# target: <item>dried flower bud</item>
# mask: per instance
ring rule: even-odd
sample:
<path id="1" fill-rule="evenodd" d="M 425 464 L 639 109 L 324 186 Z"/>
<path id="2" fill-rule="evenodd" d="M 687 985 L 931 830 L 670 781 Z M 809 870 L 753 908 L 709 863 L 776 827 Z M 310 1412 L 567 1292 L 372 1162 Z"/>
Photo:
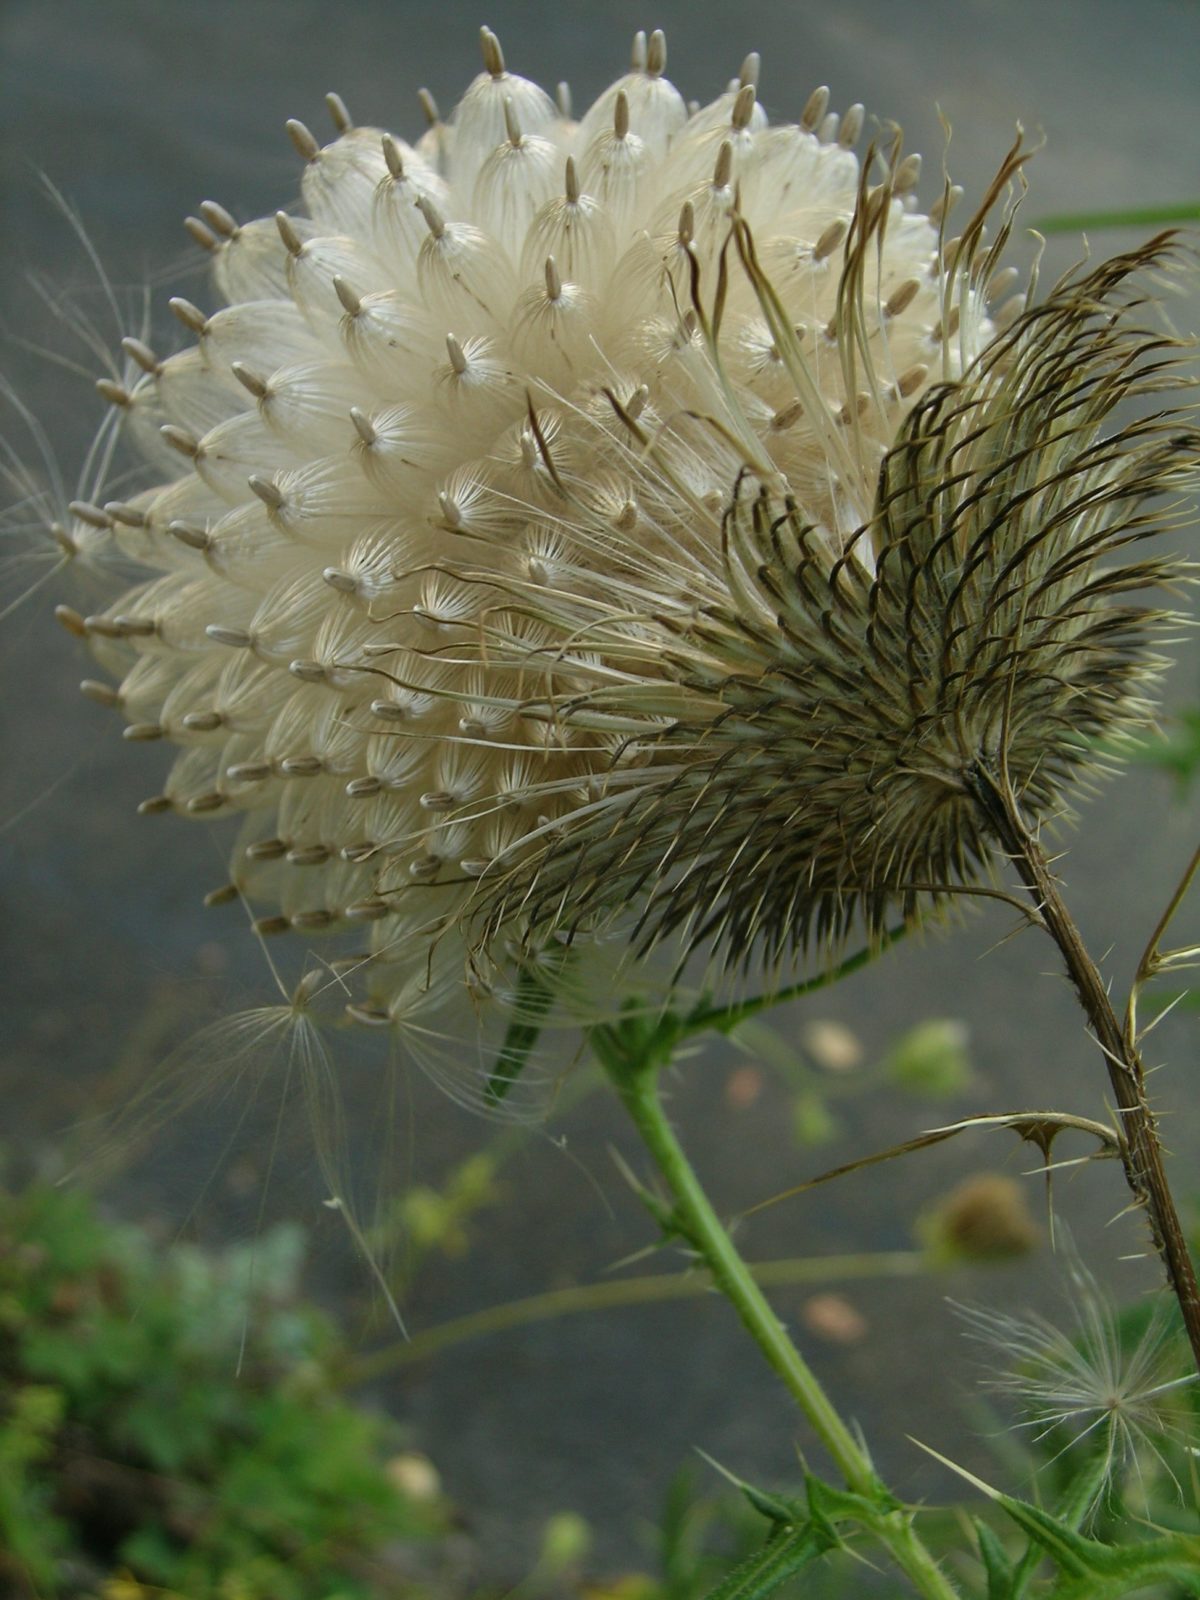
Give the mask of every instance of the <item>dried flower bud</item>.
<path id="1" fill-rule="evenodd" d="M 1013 1179 L 1000 1174 L 983 1172 L 964 1180 L 921 1217 L 918 1230 L 924 1245 L 934 1260 L 947 1265 L 967 1261 L 985 1262 L 1001 1260 L 1031 1252 L 1039 1243 L 1039 1231 L 1029 1211 L 1024 1188 Z"/>

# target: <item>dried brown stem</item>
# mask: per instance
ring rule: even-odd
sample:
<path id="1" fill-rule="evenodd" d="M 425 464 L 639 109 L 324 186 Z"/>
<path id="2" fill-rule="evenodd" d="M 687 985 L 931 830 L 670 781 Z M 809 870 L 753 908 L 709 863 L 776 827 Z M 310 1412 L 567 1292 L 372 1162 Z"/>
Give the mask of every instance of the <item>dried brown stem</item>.
<path id="1" fill-rule="evenodd" d="M 1148 1217 L 1154 1242 L 1180 1309 L 1196 1362 L 1200 1369 L 1200 1290 L 1164 1168 L 1161 1142 L 1145 1090 L 1145 1070 L 1134 1039 L 1119 1022 L 1103 981 L 1060 894 L 1058 883 L 1038 840 L 1026 825 L 1010 783 L 977 762 L 968 777 L 968 787 L 1005 851 L 1018 868 L 1044 926 L 1061 953 L 1071 981 L 1104 1058 L 1124 1136 L 1123 1165 L 1131 1192 Z"/>

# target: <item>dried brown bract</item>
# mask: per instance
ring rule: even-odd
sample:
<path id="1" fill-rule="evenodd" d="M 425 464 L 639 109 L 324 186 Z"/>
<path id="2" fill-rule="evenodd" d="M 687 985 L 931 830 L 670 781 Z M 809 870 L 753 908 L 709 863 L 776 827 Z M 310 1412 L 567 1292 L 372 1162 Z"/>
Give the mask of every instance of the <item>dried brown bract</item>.
<path id="1" fill-rule="evenodd" d="M 558 711 L 568 725 L 604 716 L 643 752 L 639 782 L 603 789 L 598 801 L 559 821 L 553 837 L 483 891 L 490 934 L 520 911 L 534 930 L 565 932 L 630 909 L 643 945 L 678 933 L 686 946 L 717 945 L 726 961 L 784 963 L 811 943 L 828 952 L 859 917 L 874 932 L 980 880 L 998 837 L 977 790 L 980 774 L 1008 782 L 1029 822 L 1062 816 L 1072 790 L 1104 769 L 1125 739 L 1152 722 L 1151 690 L 1164 663 L 1155 647 L 1179 620 L 1161 601 L 1191 570 L 1177 554 L 1145 551 L 1143 542 L 1179 524 L 1182 493 L 1194 483 L 1200 442 L 1181 365 L 1187 348 L 1161 328 L 1145 284 L 1185 258 L 1166 236 L 1067 278 L 990 343 L 959 380 L 931 386 L 911 410 L 882 462 L 873 514 L 837 548 L 809 520 L 797 495 L 745 469 L 723 516 L 722 596 L 643 620 L 642 681 L 657 685 L 651 715 L 637 715 L 637 691 L 601 683 Z"/>

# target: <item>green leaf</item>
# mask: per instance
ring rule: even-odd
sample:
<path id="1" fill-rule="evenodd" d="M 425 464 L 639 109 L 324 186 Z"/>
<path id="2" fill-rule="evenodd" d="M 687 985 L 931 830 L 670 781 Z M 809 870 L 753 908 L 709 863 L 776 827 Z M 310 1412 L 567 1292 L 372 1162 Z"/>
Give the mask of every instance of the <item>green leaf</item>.
<path id="1" fill-rule="evenodd" d="M 1031 1504 L 999 1494 L 998 1502 L 1014 1521 L 1052 1557 L 1065 1573 L 1077 1576 L 1102 1570 L 1101 1552 L 1107 1558 L 1114 1549 L 1080 1534 L 1051 1514 Z"/>
<path id="2" fill-rule="evenodd" d="M 791 1526 L 804 1520 L 804 1510 L 800 1502 L 794 1499 L 773 1495 L 758 1489 L 752 1485 L 743 1482 L 739 1484 L 744 1495 L 754 1510 L 767 1517 L 773 1524 Z"/>
<path id="3" fill-rule="evenodd" d="M 844 1541 L 837 1523 L 848 1520 L 871 1529 L 901 1508 L 899 1502 L 881 1485 L 877 1494 L 870 1496 L 838 1489 L 806 1473 L 807 1515 L 802 1501 L 765 1492 L 735 1479 L 752 1508 L 770 1520 L 773 1527 L 765 1547 L 733 1570 L 706 1600 L 762 1600 L 804 1566 L 830 1550 L 844 1548 Z"/>
<path id="4" fill-rule="evenodd" d="M 1159 737 L 1146 739 L 1137 743 L 1131 752 L 1133 760 L 1140 764 L 1157 766 L 1173 773 L 1177 779 L 1181 790 L 1186 792 L 1200 768 L 1200 707 L 1182 711 L 1166 733 Z"/>
<path id="5" fill-rule="evenodd" d="M 8 1391 L 0 1400 L 0 1590 L 15 1556 L 39 1595 L 59 1594 L 61 1563 L 80 1559 L 85 1534 L 56 1503 L 60 1437 L 86 1439 L 89 1452 L 155 1486 L 135 1503 L 113 1559 L 128 1572 L 129 1592 L 256 1600 L 382 1600 L 382 1592 L 359 1575 L 397 1538 L 430 1536 L 441 1527 L 439 1507 L 406 1496 L 389 1472 L 390 1434 L 380 1419 L 349 1407 L 334 1394 L 330 1368 L 344 1361 L 335 1333 L 318 1313 L 296 1298 L 303 1244 L 299 1231 L 274 1230 L 248 1245 L 212 1252 L 180 1245 L 162 1262 L 138 1236 L 98 1221 L 78 1194 L 36 1187 L 17 1197 L 0 1192 L 0 1303 L 17 1308 L 1 1334 Z M 233 1358 L 248 1323 L 241 1374 Z M 480 1177 L 472 1172 L 463 1185 L 473 1194 Z"/>
<path id="6" fill-rule="evenodd" d="M 869 1496 L 833 1487 L 809 1473 L 805 1479 L 810 1514 L 814 1520 L 851 1520 L 868 1527 L 875 1527 L 880 1520 L 902 1509 L 900 1502 L 880 1483 L 874 1495 Z"/>
<path id="7" fill-rule="evenodd" d="M 754 1511 L 766 1518 L 777 1527 L 798 1525 L 809 1519 L 806 1506 L 801 1500 L 768 1492 L 738 1477 L 719 1462 L 702 1450 L 697 1451 L 713 1470 L 739 1490 Z"/>
<path id="8" fill-rule="evenodd" d="M 1089 1573 L 1077 1578 L 1063 1578 L 1047 1595 L 1046 1600 L 1124 1600 L 1150 1587 L 1167 1583 L 1179 1585 L 1183 1594 L 1194 1595 L 1200 1593 L 1200 1544 L 1193 1538 L 1187 1541 L 1193 1549 L 1175 1554 L 1139 1546 L 1113 1551 L 1122 1558 L 1118 1568 L 1104 1575 Z"/>
<path id="9" fill-rule="evenodd" d="M 707 1596 L 705 1600 L 764 1600 L 796 1573 L 831 1547 L 823 1531 L 806 1521 L 803 1525 L 791 1527 L 771 1538 L 764 1548 L 738 1566 Z M 840 1543 L 834 1535 L 834 1543 Z"/>
<path id="10" fill-rule="evenodd" d="M 1014 1568 L 998 1537 L 988 1526 L 977 1519 L 973 1519 L 981 1557 L 987 1579 L 986 1600 L 1010 1600 L 1014 1590 Z"/>
<path id="11" fill-rule="evenodd" d="M 1116 1600 L 1157 1582 L 1181 1582 L 1195 1588 L 1200 1581 L 1200 1535 L 1166 1534 L 1137 1544 L 1113 1546 L 1080 1534 L 1037 1506 L 1001 1495 L 997 1501 L 1012 1519 L 1056 1562 L 1062 1575 L 1052 1592 L 1052 1600 Z"/>
<path id="12" fill-rule="evenodd" d="M 64 1411 L 64 1398 L 59 1390 L 38 1384 L 19 1387 L 0 1411 L 0 1582 L 13 1563 L 20 1565 L 39 1592 L 55 1593 L 58 1560 L 66 1545 L 65 1525 L 51 1513 L 53 1498 L 51 1482 L 38 1469 L 53 1461 L 57 1431 Z"/>

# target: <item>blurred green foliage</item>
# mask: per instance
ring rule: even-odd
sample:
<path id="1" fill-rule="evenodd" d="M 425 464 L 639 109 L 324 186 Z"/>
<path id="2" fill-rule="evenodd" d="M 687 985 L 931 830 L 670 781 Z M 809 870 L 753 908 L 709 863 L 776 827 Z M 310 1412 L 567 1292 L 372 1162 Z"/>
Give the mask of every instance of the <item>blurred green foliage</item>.
<path id="1" fill-rule="evenodd" d="M 0 1593 L 8 1597 L 186 1600 L 363 1600 L 422 1593 L 413 1575 L 416 1551 L 445 1529 L 447 1516 L 435 1497 L 404 1494 L 393 1432 L 383 1420 L 345 1402 L 332 1386 L 341 1348 L 330 1323 L 298 1297 L 303 1238 L 295 1228 L 276 1228 L 252 1244 L 208 1252 L 187 1244 L 156 1252 L 141 1233 L 105 1222 L 82 1193 L 37 1184 L 20 1193 L 0 1192 Z"/>
<path id="2" fill-rule="evenodd" d="M 856 1099 L 875 1089 L 893 1090 L 927 1103 L 951 1100 L 970 1091 L 973 1076 L 966 1025 L 958 1019 L 928 1018 L 902 1034 L 878 1061 L 869 1060 L 856 1034 L 842 1023 L 811 1021 L 798 1032 L 785 1035 L 782 1029 L 757 1016 L 731 1030 L 730 1040 L 753 1064 L 755 1072 L 763 1068 L 778 1077 L 789 1092 L 793 1135 L 798 1146 L 809 1148 L 829 1143 L 844 1131 L 835 1107 L 839 1100 Z M 742 1080 L 736 1073 L 732 1086 L 735 1103 Z"/>
<path id="3" fill-rule="evenodd" d="M 1200 767 L 1200 707 L 1184 710 L 1168 722 L 1161 736 L 1143 741 L 1136 746 L 1132 758 L 1140 765 L 1155 766 L 1172 774 L 1177 782 L 1181 796 L 1186 794 Z"/>
<path id="4" fill-rule="evenodd" d="M 930 1018 L 916 1025 L 897 1040 L 888 1053 L 885 1063 L 886 1076 L 889 1082 L 913 1095 L 934 1100 L 950 1099 L 965 1092 L 970 1083 L 971 1066 L 967 1050 L 967 1028 L 960 1021 L 942 1018 Z"/>

